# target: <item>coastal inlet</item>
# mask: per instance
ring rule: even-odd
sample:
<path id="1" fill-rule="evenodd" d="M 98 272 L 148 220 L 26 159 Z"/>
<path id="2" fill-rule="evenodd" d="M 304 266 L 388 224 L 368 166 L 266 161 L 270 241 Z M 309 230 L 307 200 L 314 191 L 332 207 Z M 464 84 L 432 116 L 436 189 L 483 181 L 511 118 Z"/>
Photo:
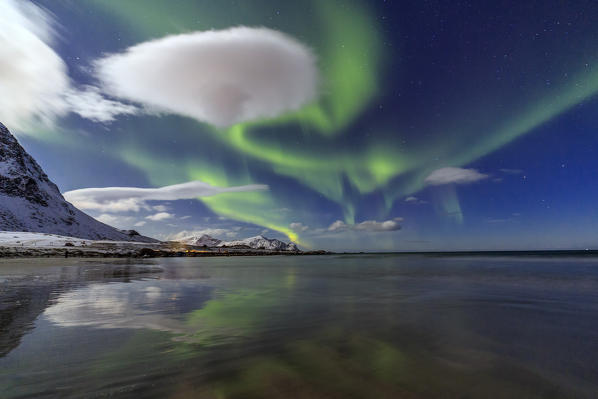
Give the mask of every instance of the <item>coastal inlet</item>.
<path id="1" fill-rule="evenodd" d="M 596 257 L 532 255 L 525 256 L 364 254 L 358 255 L 119 259 L 0 259 L 0 391 L 3 398 L 41 397 L 210 398 L 593 398 L 598 390 L 598 265 Z"/>

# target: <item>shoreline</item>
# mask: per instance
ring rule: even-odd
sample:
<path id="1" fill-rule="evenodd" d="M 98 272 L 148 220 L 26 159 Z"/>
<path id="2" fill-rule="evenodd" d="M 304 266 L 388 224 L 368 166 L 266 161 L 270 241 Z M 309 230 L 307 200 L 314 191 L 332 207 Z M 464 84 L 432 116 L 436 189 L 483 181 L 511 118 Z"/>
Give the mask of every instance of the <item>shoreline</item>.
<path id="1" fill-rule="evenodd" d="M 319 255 L 331 254 L 330 252 L 324 251 L 278 251 L 251 249 L 214 249 L 204 248 L 200 249 L 194 248 L 172 248 L 156 247 L 152 248 L 145 246 L 141 247 L 125 246 L 111 248 L 77 247 L 32 247 L 0 246 L 0 258 L 113 258 L 141 258 L 182 257 L 257 256 L 268 256 L 281 255 L 286 256 Z"/>
<path id="2" fill-rule="evenodd" d="M 67 246 L 63 247 L 51 246 L 0 246 L 0 259 L 39 258 L 104 258 L 108 259 L 127 258 L 139 259 L 150 258 L 179 257 L 218 257 L 251 256 L 299 256 L 322 255 L 377 255 L 443 257 L 521 257 L 528 258 L 549 256 L 553 257 L 598 258 L 598 250 L 547 250 L 525 251 L 487 251 L 417 252 L 335 252 L 323 250 L 303 251 L 278 251 L 261 249 L 239 248 L 202 247 L 190 246 L 174 247 L 170 244 L 122 243 L 117 245 L 112 243 L 105 245 L 94 244 L 87 246 Z"/>

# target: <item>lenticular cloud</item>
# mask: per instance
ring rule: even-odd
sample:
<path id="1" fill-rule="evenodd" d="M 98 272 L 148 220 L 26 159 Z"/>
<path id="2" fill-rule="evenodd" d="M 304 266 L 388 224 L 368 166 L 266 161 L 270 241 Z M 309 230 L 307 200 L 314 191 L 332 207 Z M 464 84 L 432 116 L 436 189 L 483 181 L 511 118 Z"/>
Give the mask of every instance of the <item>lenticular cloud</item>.
<path id="1" fill-rule="evenodd" d="M 147 208 L 146 201 L 164 201 L 186 199 L 192 199 L 198 197 L 206 197 L 224 193 L 267 190 L 269 186 L 256 184 L 228 187 L 218 187 L 199 181 L 193 181 L 184 183 L 156 188 L 119 187 L 87 188 L 64 192 L 64 197 L 79 209 L 90 210 L 98 210 L 106 212 L 138 211 L 143 208 Z"/>
<path id="2" fill-rule="evenodd" d="M 199 32 L 170 36 L 136 45 L 119 54 L 110 55 L 96 62 L 96 70 L 104 90 L 115 96 L 141 103 L 150 108 L 185 115 L 221 127 L 252 120 L 275 117 L 287 111 L 296 110 L 316 97 L 318 76 L 314 54 L 307 47 L 285 34 L 265 28 L 236 27 L 228 30 Z"/>
<path id="3" fill-rule="evenodd" d="M 430 175 L 426 177 L 424 181 L 426 184 L 434 186 L 450 184 L 464 184 L 473 183 L 490 177 L 486 174 L 482 174 L 475 169 L 466 169 L 455 167 L 445 167 L 433 171 Z"/>

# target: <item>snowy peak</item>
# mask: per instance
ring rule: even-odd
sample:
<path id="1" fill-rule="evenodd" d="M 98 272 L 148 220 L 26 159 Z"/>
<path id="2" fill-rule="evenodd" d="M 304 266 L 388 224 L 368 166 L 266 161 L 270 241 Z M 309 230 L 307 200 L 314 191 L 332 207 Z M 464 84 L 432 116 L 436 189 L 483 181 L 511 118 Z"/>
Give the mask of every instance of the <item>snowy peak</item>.
<path id="1" fill-rule="evenodd" d="M 178 241 L 186 244 L 195 246 L 216 247 L 223 241 L 218 239 L 217 239 L 205 234 L 199 237 L 195 236 L 186 237 Z"/>
<path id="2" fill-rule="evenodd" d="M 4 125 L 0 123 L 0 230 L 9 231 L 35 232 L 55 234 L 95 240 L 107 240 L 153 242 L 157 240 L 142 236 L 133 231 L 121 231 L 100 222 L 79 210 L 64 199 L 57 186 L 52 182 L 33 158 L 28 154 Z"/>
<path id="3" fill-rule="evenodd" d="M 279 251 L 299 251 L 298 247 L 293 243 L 286 243 L 282 241 L 275 239 L 269 239 L 259 234 L 258 236 L 247 238 L 243 240 L 230 241 L 228 242 L 223 242 L 218 245 L 220 247 L 248 247 L 254 249 L 259 249 Z"/>
<path id="4" fill-rule="evenodd" d="M 23 198 L 32 203 L 47 206 L 51 196 L 60 195 L 58 188 L 51 182 L 38 164 L 20 145 L 4 125 L 0 123 L 0 193 L 13 197 Z"/>
<path id="5" fill-rule="evenodd" d="M 275 239 L 269 239 L 261 235 L 240 240 L 230 241 L 223 241 L 212 237 L 208 235 L 203 235 L 198 238 L 197 236 L 191 236 L 180 239 L 177 241 L 188 245 L 203 246 L 213 248 L 234 248 L 232 247 L 278 251 L 300 251 L 296 244 L 292 243 L 288 243 Z"/>

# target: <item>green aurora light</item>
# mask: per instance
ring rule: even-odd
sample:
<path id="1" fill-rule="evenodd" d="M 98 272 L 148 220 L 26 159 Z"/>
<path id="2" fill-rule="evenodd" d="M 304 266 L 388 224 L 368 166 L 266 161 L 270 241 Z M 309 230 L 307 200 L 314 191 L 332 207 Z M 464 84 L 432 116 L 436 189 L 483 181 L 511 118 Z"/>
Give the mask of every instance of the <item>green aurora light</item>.
<path id="1" fill-rule="evenodd" d="M 352 130 L 352 125 L 373 105 L 388 75 L 400 75 L 402 70 L 390 70 L 381 44 L 385 39 L 378 29 L 373 11 L 363 3 L 330 1 L 290 2 L 278 4 L 284 23 L 271 20 L 271 3 L 267 1 L 241 2 L 235 12 L 227 12 L 216 2 L 186 2 L 93 0 L 92 4 L 100 11 L 116 18 L 123 27 L 125 42 L 130 45 L 150 39 L 192 30 L 219 29 L 237 25 L 266 26 L 285 31 L 312 47 L 318 57 L 322 75 L 321 98 L 315 103 L 275 119 L 239 124 L 226 129 L 217 129 L 198 123 L 180 123 L 189 133 L 171 132 L 188 148 L 197 147 L 197 151 L 178 154 L 166 154 L 130 135 L 120 140 L 118 155 L 122 160 L 144 172 L 149 182 L 156 185 L 172 184 L 194 179 L 221 186 L 267 182 L 255 178 L 260 170 L 288 179 L 336 204 L 347 223 L 354 223 L 365 196 L 378 193 L 384 197 L 384 208 L 377 211 L 381 218 L 388 214 L 397 200 L 425 188 L 424 179 L 434 169 L 444 166 L 463 166 L 483 157 L 540 127 L 598 92 L 598 71 L 580 64 L 577 72 L 564 78 L 555 72 L 548 74 L 554 82 L 550 88 L 543 87 L 540 81 L 534 83 L 526 96 L 498 86 L 496 99 L 476 101 L 477 96 L 435 125 L 422 123 L 420 135 L 405 143 L 401 139 L 409 127 L 399 124 L 387 125 L 383 119 L 368 128 L 371 135 L 366 138 Z M 297 212 L 293 216 L 271 210 L 288 206 L 293 197 L 273 186 L 269 192 L 224 194 L 200 200 L 214 212 L 229 218 L 263 226 L 287 235 L 293 241 L 299 241 L 301 233 L 288 227 L 300 215 L 309 223 L 309 204 L 292 203 Z M 463 215 L 455 188 L 439 195 L 441 213 L 452 214 L 458 223 Z M 164 133 L 150 127 L 143 133 L 154 138 Z M 501 103 L 513 104 L 501 109 Z"/>

